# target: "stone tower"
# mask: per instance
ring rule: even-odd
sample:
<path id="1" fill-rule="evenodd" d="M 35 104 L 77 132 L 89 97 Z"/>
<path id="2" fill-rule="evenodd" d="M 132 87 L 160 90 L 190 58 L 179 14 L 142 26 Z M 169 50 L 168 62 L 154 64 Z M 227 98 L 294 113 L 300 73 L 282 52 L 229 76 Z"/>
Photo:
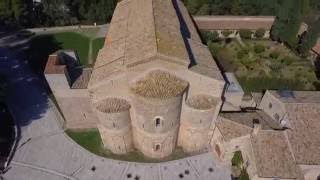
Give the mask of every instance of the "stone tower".
<path id="1" fill-rule="evenodd" d="M 130 107 L 129 103 L 125 100 L 118 98 L 108 98 L 101 101 L 95 105 L 97 110 L 97 115 L 100 122 L 98 126 L 101 136 L 104 142 L 105 147 L 117 154 L 124 154 L 131 151 L 133 147 L 130 112 L 129 111 Z"/>
<path id="2" fill-rule="evenodd" d="M 125 153 L 135 148 L 141 151 L 144 155 L 154 158 L 162 158 L 171 154 L 178 145 L 188 152 L 201 151 L 210 144 L 211 130 L 221 105 L 221 98 L 225 82 L 207 47 L 203 45 L 196 29 L 186 9 L 179 0 L 123 0 L 117 4 L 106 38 L 105 45 L 99 52 L 89 84 L 89 89 L 92 105 L 96 111 L 99 119 L 98 127 L 105 147 L 118 154 Z"/>

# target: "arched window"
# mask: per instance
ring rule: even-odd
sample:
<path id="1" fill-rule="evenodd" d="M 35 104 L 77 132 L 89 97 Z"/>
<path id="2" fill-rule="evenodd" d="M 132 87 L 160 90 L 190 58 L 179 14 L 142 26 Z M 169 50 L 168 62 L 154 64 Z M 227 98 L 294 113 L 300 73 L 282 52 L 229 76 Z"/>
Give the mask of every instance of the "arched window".
<path id="1" fill-rule="evenodd" d="M 156 144 L 154 150 L 155 151 L 159 151 L 161 146 L 159 145 L 161 144 Z"/>
<path id="2" fill-rule="evenodd" d="M 162 118 L 160 117 L 155 117 L 154 122 L 155 120 L 155 127 L 160 127 L 161 126 Z"/>

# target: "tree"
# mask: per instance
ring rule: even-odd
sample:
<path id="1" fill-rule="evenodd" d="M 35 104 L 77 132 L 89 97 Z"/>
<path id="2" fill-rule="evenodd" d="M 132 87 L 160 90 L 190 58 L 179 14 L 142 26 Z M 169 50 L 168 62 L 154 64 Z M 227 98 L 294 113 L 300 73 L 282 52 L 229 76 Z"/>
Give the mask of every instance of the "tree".
<path id="1" fill-rule="evenodd" d="M 302 55 L 306 55 L 309 51 L 316 43 L 320 35 L 320 17 L 309 29 L 306 34 L 302 36 L 301 43 L 299 45 L 298 50 Z"/>
<path id="2" fill-rule="evenodd" d="M 241 29 L 239 32 L 240 37 L 246 39 L 250 39 L 252 36 L 252 31 L 247 29 Z"/>
<path id="3" fill-rule="evenodd" d="M 263 38 L 265 34 L 266 30 L 262 28 L 258 28 L 260 29 L 257 29 L 255 33 L 255 37 L 259 38 Z"/>

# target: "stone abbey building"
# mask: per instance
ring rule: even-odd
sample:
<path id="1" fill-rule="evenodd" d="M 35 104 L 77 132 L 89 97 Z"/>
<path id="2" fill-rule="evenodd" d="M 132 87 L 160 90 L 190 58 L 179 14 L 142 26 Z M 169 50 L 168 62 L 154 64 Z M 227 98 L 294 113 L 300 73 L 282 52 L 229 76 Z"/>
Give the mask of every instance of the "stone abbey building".
<path id="1" fill-rule="evenodd" d="M 212 152 L 213 157 L 232 169 L 232 159 L 236 152 L 241 152 L 242 162 L 241 168 L 246 170 L 251 180 L 277 179 L 282 180 L 320 179 L 320 120 L 320 91 L 273 91 L 245 93 L 233 73 L 220 71 L 207 47 L 201 41 L 197 29 L 183 4 L 178 0 L 122 0 L 117 4 L 106 38 L 104 46 L 99 52 L 94 68 L 82 68 L 76 61 L 76 54 L 72 51 L 58 52 L 49 56 L 45 71 L 45 76 L 65 119 L 64 126 L 69 129 L 83 129 L 98 128 L 105 147 L 116 154 L 124 154 L 137 149 L 150 158 L 162 158 L 168 156 L 179 146 L 187 153 Z"/>
<path id="2" fill-rule="evenodd" d="M 170 155 L 178 145 L 188 152 L 200 151 L 208 147 L 212 133 L 211 125 L 217 117 L 221 104 L 221 98 L 225 82 L 207 47 L 203 45 L 195 27 L 186 9 L 180 1 L 162 0 L 125 0 L 118 3 L 107 34 L 104 47 L 99 52 L 88 87 L 92 106 L 98 117 L 98 128 L 105 146 L 113 152 L 121 154 L 129 152 L 135 148 L 139 150 L 149 157 L 160 158 Z"/>
<path id="3" fill-rule="evenodd" d="M 162 158 L 171 154 L 178 145 L 188 152 L 199 152 L 208 149 L 213 132 L 214 124 L 222 105 L 221 99 L 225 84 L 223 77 L 208 49 L 202 42 L 195 26 L 184 5 L 178 0 L 123 0 L 117 4 L 106 38 L 104 46 L 99 52 L 94 67 L 90 69 L 80 69 L 69 60 L 65 60 L 67 55 L 75 57 L 68 52 L 54 54 L 49 57 L 45 73 L 48 82 L 66 119 L 66 128 L 98 128 L 105 147 L 114 153 L 121 154 L 137 149 L 147 156 L 154 158 Z"/>

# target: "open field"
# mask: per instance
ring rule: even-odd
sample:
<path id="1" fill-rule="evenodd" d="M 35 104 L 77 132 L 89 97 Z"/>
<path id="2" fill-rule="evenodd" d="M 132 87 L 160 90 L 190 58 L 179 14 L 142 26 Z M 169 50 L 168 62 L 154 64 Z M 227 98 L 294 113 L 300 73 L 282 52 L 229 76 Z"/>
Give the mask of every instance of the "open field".
<path id="1" fill-rule="evenodd" d="M 316 87 L 319 82 L 317 79 L 315 72 L 315 68 L 308 59 L 299 57 L 284 46 L 276 42 L 268 40 L 245 40 L 242 44 L 236 40 L 225 40 L 227 41 L 211 42 L 208 45 L 212 54 L 218 62 L 218 64 L 222 67 L 223 71 L 234 72 L 238 78 L 242 86 L 245 91 L 260 91 L 266 89 L 279 89 L 302 90 L 316 90 Z"/>
<path id="2" fill-rule="evenodd" d="M 73 140 L 84 148 L 93 153 L 97 155 L 102 156 L 108 158 L 127 161 L 134 162 L 160 162 L 178 159 L 183 158 L 187 156 L 183 151 L 181 148 L 177 148 L 173 153 L 173 154 L 166 158 L 161 160 L 148 158 L 144 156 L 141 152 L 137 151 L 137 150 L 124 155 L 118 155 L 114 154 L 108 150 L 103 148 L 103 146 L 100 135 L 97 129 L 91 129 L 93 130 L 80 131 L 66 130 L 66 134 L 73 139 Z"/>

